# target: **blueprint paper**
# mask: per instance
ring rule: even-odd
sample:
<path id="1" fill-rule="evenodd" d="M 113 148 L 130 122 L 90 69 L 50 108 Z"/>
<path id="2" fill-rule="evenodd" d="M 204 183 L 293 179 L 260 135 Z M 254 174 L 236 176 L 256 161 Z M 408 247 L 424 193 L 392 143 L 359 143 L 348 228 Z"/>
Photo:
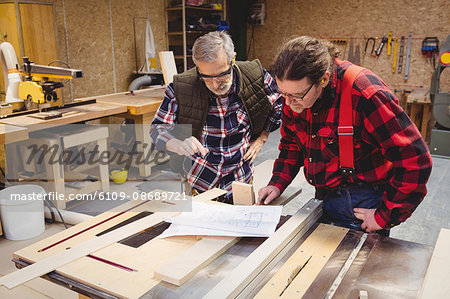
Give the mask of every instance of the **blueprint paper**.
<path id="1" fill-rule="evenodd" d="M 177 225 L 173 228 L 169 228 L 161 237 L 166 237 L 175 233 L 178 235 L 206 235 L 267 237 L 271 235 L 275 230 L 281 216 L 282 206 L 244 206 L 222 205 L 216 205 L 199 202 L 192 202 L 192 212 L 182 212 L 179 216 L 166 218 L 165 221 Z"/>

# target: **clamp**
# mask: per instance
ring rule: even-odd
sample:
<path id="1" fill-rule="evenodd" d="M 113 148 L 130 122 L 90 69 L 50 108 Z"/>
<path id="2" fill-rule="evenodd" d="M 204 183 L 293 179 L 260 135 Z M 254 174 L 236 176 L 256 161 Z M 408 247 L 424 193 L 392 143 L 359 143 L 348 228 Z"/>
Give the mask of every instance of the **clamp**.
<path id="1" fill-rule="evenodd" d="M 372 41 L 372 48 L 370 54 L 375 57 L 376 56 L 375 51 L 375 42 L 376 42 L 374 37 L 371 37 L 366 40 L 366 41 L 364 53 L 365 55 L 367 52 L 367 48 L 369 44 L 370 41 Z"/>

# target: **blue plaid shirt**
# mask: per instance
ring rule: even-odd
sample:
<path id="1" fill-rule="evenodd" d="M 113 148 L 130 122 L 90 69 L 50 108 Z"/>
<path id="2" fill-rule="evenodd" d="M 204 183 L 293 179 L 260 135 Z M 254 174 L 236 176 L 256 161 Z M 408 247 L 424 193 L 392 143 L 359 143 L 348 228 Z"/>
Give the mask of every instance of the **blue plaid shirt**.
<path id="1" fill-rule="evenodd" d="M 237 72 L 233 72 L 233 83 L 227 98 L 221 98 L 211 93 L 208 115 L 199 140 L 202 145 L 210 151 L 203 157 L 197 154 L 192 155 L 192 166 L 187 175 L 188 182 L 198 191 L 203 192 L 215 187 L 228 191 L 227 198 L 231 200 L 231 185 L 233 181 L 237 181 L 249 183 L 254 171 L 250 161 L 244 161 L 243 158 L 251 143 L 251 131 L 249 119 L 242 102 L 239 98 L 236 83 Z M 177 115 L 178 106 L 174 94 L 172 83 L 166 89 L 164 98 L 153 120 L 150 132 L 151 137 L 157 150 L 166 152 L 166 144 L 168 140 L 174 138 L 170 132 L 174 125 L 178 123 Z M 271 112 L 265 123 L 264 131 L 271 132 L 280 127 L 282 107 L 281 96 L 276 90 L 276 82 L 267 71 L 264 69 L 264 89 L 272 106 Z"/>

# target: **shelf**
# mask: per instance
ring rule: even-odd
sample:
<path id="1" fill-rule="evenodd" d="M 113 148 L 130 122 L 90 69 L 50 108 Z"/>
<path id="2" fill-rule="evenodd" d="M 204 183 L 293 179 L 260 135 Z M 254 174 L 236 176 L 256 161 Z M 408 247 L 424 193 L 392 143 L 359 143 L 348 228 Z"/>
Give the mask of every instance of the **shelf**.
<path id="1" fill-rule="evenodd" d="M 177 59 L 184 59 L 184 56 L 182 55 L 174 55 L 174 58 Z M 192 58 L 192 55 L 186 55 L 187 58 Z"/>
<path id="2" fill-rule="evenodd" d="M 187 0 L 181 0 L 181 5 L 172 6 L 172 0 L 165 0 L 166 23 L 166 36 L 168 49 L 173 52 L 178 72 L 186 71 L 192 64 L 192 57 L 190 49 L 197 38 L 203 35 L 217 30 L 220 24 L 216 21 L 226 21 L 226 4 L 227 0 L 216 0 L 217 4 L 212 7 L 202 7 L 186 5 Z M 199 24 L 200 18 L 204 18 L 201 23 Z"/>
<path id="3" fill-rule="evenodd" d="M 209 32 L 215 31 L 217 30 L 205 30 L 203 31 L 186 31 L 186 34 L 205 34 Z M 168 35 L 182 35 L 183 33 L 182 31 L 179 31 L 175 32 L 168 32 Z"/>
<path id="4" fill-rule="evenodd" d="M 207 8 L 203 7 L 189 6 L 185 6 L 186 10 L 191 10 L 196 11 L 194 10 L 201 11 L 218 12 L 222 12 L 223 10 L 224 9 Z M 167 8 L 167 11 L 181 11 L 182 9 L 181 5 L 180 7 L 171 7 Z"/>

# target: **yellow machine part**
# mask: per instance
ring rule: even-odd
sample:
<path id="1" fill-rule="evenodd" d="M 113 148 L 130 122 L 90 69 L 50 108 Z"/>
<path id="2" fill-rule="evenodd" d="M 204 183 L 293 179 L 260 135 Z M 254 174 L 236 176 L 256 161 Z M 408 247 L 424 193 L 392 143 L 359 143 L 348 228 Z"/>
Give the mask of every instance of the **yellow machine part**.
<path id="1" fill-rule="evenodd" d="M 19 83 L 19 97 L 24 100 L 30 100 L 34 103 L 36 103 L 40 104 L 45 103 L 44 95 L 42 90 L 42 86 L 41 86 L 37 83 L 33 81 L 24 81 Z"/>

